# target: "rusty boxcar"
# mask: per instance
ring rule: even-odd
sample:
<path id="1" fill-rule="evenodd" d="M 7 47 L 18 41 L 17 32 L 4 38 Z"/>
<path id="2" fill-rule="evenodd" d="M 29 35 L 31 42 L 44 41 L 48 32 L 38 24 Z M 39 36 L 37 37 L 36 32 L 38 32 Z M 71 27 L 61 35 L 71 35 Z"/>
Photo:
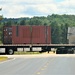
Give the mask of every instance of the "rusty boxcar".
<path id="1" fill-rule="evenodd" d="M 51 42 L 51 31 L 50 26 L 4 26 L 4 39 L 3 43 L 6 44 L 50 44 Z"/>
<path id="2" fill-rule="evenodd" d="M 51 30 L 50 26 L 41 26 L 43 25 L 37 26 L 31 26 L 33 25 L 28 26 L 24 26 L 20 25 L 22 26 L 4 26 L 3 29 L 3 44 L 0 45 L 0 48 L 5 48 L 5 53 L 8 54 L 14 54 L 14 51 L 18 51 L 18 48 L 23 48 L 23 52 L 24 50 L 24 48 L 30 48 L 30 51 L 34 51 L 33 50 L 32 48 L 37 47 L 41 47 L 41 51 L 38 52 L 43 52 L 48 51 L 48 54 L 50 50 L 51 52 L 51 48 L 57 48 L 56 53 L 57 54 L 72 53 L 74 53 L 75 48 L 75 44 L 51 44 Z M 69 32 L 68 31 L 69 34 L 68 35 L 70 39 L 70 35 L 71 36 Z M 72 43 L 72 40 L 71 41 Z"/>

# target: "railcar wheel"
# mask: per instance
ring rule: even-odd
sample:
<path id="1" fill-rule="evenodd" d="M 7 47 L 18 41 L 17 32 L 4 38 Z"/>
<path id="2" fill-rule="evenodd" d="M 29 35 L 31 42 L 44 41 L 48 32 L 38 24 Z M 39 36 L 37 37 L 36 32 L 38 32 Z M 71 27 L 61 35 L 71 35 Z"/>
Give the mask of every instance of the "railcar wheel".
<path id="1" fill-rule="evenodd" d="M 7 52 L 7 54 L 11 55 L 14 54 L 14 50 L 12 49 L 8 49 Z"/>

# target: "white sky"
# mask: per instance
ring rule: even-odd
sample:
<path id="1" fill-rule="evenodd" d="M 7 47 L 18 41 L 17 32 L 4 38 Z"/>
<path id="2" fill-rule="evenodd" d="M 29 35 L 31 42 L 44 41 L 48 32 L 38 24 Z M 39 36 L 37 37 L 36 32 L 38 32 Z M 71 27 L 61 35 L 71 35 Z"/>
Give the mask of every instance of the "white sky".
<path id="1" fill-rule="evenodd" d="M 28 17 L 39 16 L 47 16 L 53 14 L 68 14 L 75 15 L 75 0 L 0 0 L 0 8 L 2 8 L 2 11 L 0 11 L 0 15 L 3 15 L 4 17 L 11 18 Z"/>

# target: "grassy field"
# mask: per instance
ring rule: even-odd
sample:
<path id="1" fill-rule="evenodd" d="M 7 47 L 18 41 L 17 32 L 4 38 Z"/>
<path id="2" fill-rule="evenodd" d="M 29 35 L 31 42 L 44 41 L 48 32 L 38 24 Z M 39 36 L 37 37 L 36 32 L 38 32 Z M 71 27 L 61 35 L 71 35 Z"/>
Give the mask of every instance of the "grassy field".
<path id="1" fill-rule="evenodd" d="M 13 53 L 16 55 L 28 54 L 41 54 L 38 52 L 27 52 L 20 51 Z"/>
<path id="2" fill-rule="evenodd" d="M 0 61 L 4 61 L 8 59 L 8 57 L 0 56 Z"/>
<path id="3" fill-rule="evenodd" d="M 37 51 L 31 52 L 30 51 L 26 52 L 21 51 L 17 51 L 13 54 L 17 55 L 21 55 L 32 54 L 44 54 L 42 53 L 51 54 L 56 54 L 52 51 L 48 52 L 50 53 L 46 52 L 41 53 Z"/>

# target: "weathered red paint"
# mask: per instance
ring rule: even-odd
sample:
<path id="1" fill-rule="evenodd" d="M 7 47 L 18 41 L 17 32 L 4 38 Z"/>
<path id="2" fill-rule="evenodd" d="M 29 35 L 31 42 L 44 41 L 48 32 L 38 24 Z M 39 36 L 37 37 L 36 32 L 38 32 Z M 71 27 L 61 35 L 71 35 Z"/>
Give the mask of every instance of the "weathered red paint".
<path id="1" fill-rule="evenodd" d="M 12 26 L 13 31 L 11 32 L 13 32 L 12 35 L 12 43 L 14 44 L 18 44 L 16 43 L 21 44 L 30 44 L 30 40 L 31 42 L 30 37 L 31 33 L 30 28 L 30 26 L 18 26 L 18 34 L 17 36 L 16 30 L 16 26 Z"/>
<path id="2" fill-rule="evenodd" d="M 45 42 L 45 26 L 33 26 L 32 29 L 32 44 L 44 44 Z"/>
<path id="3" fill-rule="evenodd" d="M 3 42 L 5 44 L 11 44 L 12 42 L 12 27 L 10 26 L 4 26 L 3 31 L 3 39 L 4 37 Z"/>
<path id="4" fill-rule="evenodd" d="M 4 27 L 4 43 L 8 43 L 17 44 L 50 44 L 51 42 L 51 30 L 50 26 L 10 26 L 12 27 L 8 26 L 6 27 Z M 7 29 L 8 29 L 8 30 L 7 31 Z"/>
<path id="5" fill-rule="evenodd" d="M 51 44 L 51 29 L 49 25 L 47 28 L 47 44 Z"/>

